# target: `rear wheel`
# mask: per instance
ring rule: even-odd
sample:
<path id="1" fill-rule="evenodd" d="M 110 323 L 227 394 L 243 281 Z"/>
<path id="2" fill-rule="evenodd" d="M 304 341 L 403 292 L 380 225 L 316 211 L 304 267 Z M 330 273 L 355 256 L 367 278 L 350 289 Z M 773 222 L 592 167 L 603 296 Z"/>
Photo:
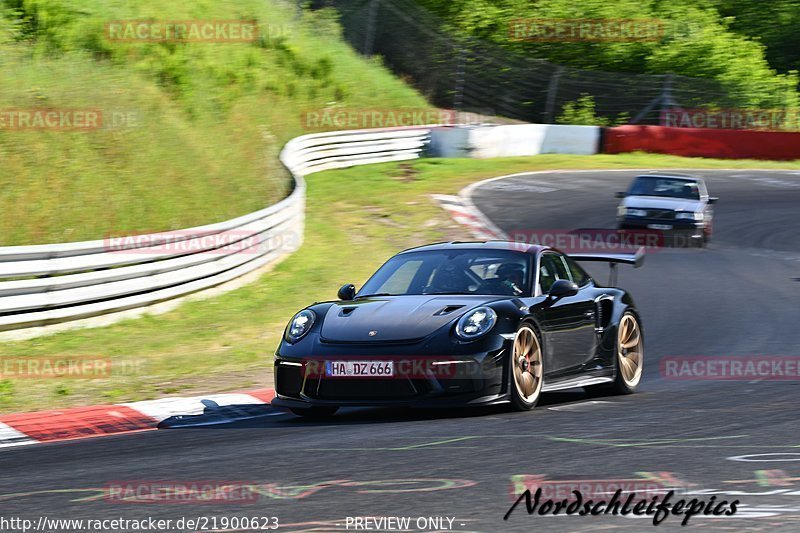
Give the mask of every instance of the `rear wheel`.
<path id="1" fill-rule="evenodd" d="M 704 228 L 703 235 L 703 244 L 707 246 L 710 242 L 712 238 L 713 230 L 711 225 L 709 221 L 709 224 Z"/>
<path id="2" fill-rule="evenodd" d="M 290 411 L 294 414 L 306 418 L 320 420 L 330 418 L 337 412 L 338 408 L 336 407 L 330 407 L 314 406 L 316 407 L 302 408 L 291 408 Z"/>
<path id="3" fill-rule="evenodd" d="M 641 379 L 643 368 L 643 337 L 640 325 L 635 315 L 627 311 L 622 318 L 618 329 L 617 346 L 617 376 L 614 384 L 617 391 L 621 393 L 631 393 L 635 391 Z"/>
<path id="4" fill-rule="evenodd" d="M 615 367 L 616 375 L 613 383 L 586 387 L 587 392 L 595 394 L 629 394 L 635 392 L 642 377 L 644 349 L 642 331 L 638 319 L 632 312 L 628 311 L 623 315 L 618 327 L 615 348 Z"/>
<path id="5" fill-rule="evenodd" d="M 520 327 L 515 336 L 511 358 L 511 380 L 510 387 L 512 406 L 517 411 L 530 410 L 535 406 L 540 396 L 543 382 L 543 355 L 538 334 L 531 324 L 525 323 Z"/>

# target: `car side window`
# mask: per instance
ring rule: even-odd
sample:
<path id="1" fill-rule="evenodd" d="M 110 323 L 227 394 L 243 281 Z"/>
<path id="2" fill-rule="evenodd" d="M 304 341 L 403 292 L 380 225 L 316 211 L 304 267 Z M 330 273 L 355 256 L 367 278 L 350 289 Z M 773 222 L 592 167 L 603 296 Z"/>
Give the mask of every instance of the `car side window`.
<path id="1" fill-rule="evenodd" d="M 573 281 L 575 283 L 580 287 L 586 285 L 592 278 L 573 260 L 567 256 L 564 256 L 564 260 L 565 260 Z"/>
<path id="2" fill-rule="evenodd" d="M 555 281 L 562 279 L 570 279 L 566 266 L 558 254 L 552 253 L 544 253 L 541 257 L 540 261 L 539 278 L 539 282 L 542 294 L 546 294 L 550 289 Z"/>
<path id="3" fill-rule="evenodd" d="M 549 254 L 543 254 L 540 259 L 539 276 L 539 283 L 542 294 L 546 294 L 550 289 L 555 281 L 556 280 L 553 267 L 552 266 Z"/>
<path id="4" fill-rule="evenodd" d="M 704 182 L 703 181 L 699 181 L 697 182 L 699 195 L 702 197 L 708 197 L 708 192 Z"/>

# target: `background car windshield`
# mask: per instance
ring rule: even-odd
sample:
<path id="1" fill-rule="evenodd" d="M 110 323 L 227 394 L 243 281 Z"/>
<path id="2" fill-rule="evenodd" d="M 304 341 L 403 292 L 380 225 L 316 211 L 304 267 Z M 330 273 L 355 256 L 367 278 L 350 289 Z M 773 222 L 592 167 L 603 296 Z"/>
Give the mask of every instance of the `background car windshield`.
<path id="1" fill-rule="evenodd" d="M 359 292 L 358 296 L 374 295 L 475 294 L 519 296 L 530 294 L 530 257 L 525 253 L 502 250 L 443 250 L 405 253 L 392 258 L 375 273 Z"/>
<path id="2" fill-rule="evenodd" d="M 650 196 L 673 197 L 698 200 L 700 197 L 699 188 L 697 182 L 682 179 L 652 176 L 642 176 L 637 177 L 630 189 L 629 195 L 640 196 Z"/>

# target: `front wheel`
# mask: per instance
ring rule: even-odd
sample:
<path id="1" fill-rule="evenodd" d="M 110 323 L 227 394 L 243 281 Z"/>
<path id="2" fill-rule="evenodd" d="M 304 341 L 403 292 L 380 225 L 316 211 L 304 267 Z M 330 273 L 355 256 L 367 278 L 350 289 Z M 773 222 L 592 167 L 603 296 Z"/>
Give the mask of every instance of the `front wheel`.
<path id="1" fill-rule="evenodd" d="M 543 354 L 538 334 L 531 324 L 526 323 L 521 326 L 515 336 L 510 364 L 511 372 L 510 394 L 513 409 L 519 411 L 530 410 L 535 406 L 540 396 L 543 382 Z"/>
<path id="2" fill-rule="evenodd" d="M 323 420 L 332 417 L 337 412 L 338 408 L 336 407 L 330 407 L 314 406 L 316 407 L 300 408 L 291 408 L 290 411 L 295 415 L 310 419 Z"/>

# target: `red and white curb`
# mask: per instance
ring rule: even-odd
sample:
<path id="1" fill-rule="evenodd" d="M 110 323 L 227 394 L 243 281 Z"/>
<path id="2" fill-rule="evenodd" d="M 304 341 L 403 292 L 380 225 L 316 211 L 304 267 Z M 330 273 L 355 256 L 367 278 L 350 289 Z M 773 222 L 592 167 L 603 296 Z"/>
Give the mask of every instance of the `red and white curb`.
<path id="1" fill-rule="evenodd" d="M 273 389 L 261 389 L 239 393 L 215 394 L 202 396 L 170 398 L 119 404 L 72 408 L 68 409 L 4 415 L 0 415 L 0 448 L 48 442 L 78 439 L 157 429 L 160 423 L 172 417 L 198 416 L 208 412 L 209 406 L 216 408 L 231 408 L 235 418 L 235 406 L 256 406 L 269 404 L 275 395 Z"/>
<path id="2" fill-rule="evenodd" d="M 468 196 L 462 195 L 453 196 L 449 195 L 434 194 L 432 196 L 444 210 L 448 212 L 455 221 L 470 230 L 474 237 L 483 240 L 506 240 L 508 235 L 496 226 L 479 210 L 474 205 Z"/>
<path id="3" fill-rule="evenodd" d="M 435 194 L 431 195 L 439 204 L 442 208 L 446 210 L 456 222 L 466 227 L 472 233 L 474 237 L 483 240 L 510 240 L 508 234 L 492 222 L 472 201 L 472 196 L 475 190 L 490 183 L 511 178 L 548 174 L 571 173 L 612 172 L 642 172 L 648 169 L 609 169 L 541 170 L 516 173 L 489 178 L 471 184 L 462 189 L 458 195 L 447 195 Z"/>

